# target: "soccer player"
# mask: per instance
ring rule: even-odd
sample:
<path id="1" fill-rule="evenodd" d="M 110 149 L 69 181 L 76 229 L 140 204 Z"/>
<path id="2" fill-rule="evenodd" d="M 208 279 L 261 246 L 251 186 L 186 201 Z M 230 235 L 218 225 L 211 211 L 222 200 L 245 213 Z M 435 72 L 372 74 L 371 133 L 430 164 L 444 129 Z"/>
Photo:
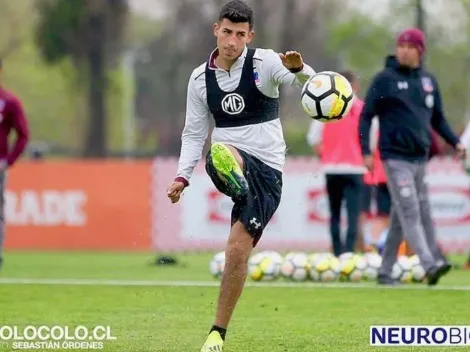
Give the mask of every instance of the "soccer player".
<path id="1" fill-rule="evenodd" d="M 404 31 L 397 37 L 396 54 L 387 57 L 385 69 L 376 75 L 370 87 L 365 100 L 365 107 L 362 114 L 360 128 L 362 150 L 366 167 L 372 170 L 373 158 L 370 152 L 369 137 L 372 118 L 377 115 L 379 119 L 379 148 L 386 172 L 389 189 L 393 203 L 390 228 L 383 253 L 383 261 L 378 280 L 379 284 L 397 284 L 391 277 L 391 271 L 397 257 L 397 253 L 403 237 L 417 254 L 425 270 L 429 285 L 436 285 L 441 277 L 449 271 L 451 266 L 445 259 L 437 246 L 434 226 L 432 222 L 427 186 L 424 180 L 431 142 L 431 128 L 433 127 L 444 140 L 455 148 L 460 156 L 465 155 L 465 148 L 448 124 L 443 114 L 441 97 L 436 78 L 421 67 L 421 60 L 425 50 L 425 38 L 423 32 L 414 28 Z"/>
<path id="2" fill-rule="evenodd" d="M 242 291 L 246 279 L 248 258 L 262 235 L 264 229 L 277 209 L 281 199 L 283 166 L 285 161 L 286 146 L 279 116 L 279 86 L 283 83 L 301 88 L 315 72 L 311 67 L 304 63 L 300 54 L 294 51 L 280 54 L 264 49 L 252 49 L 247 47 L 253 38 L 253 10 L 242 0 L 232 0 L 223 6 L 213 29 L 217 42 L 217 47 L 210 55 L 208 60 L 193 71 L 188 83 L 186 121 L 182 136 L 182 145 L 176 177 L 166 193 L 173 203 L 177 202 L 185 188 L 189 186 L 194 167 L 200 159 L 205 141 L 208 135 L 211 115 L 215 121 L 211 148 L 206 157 L 206 171 L 217 189 L 233 199 L 234 204 L 231 217 L 231 229 L 226 248 L 226 261 L 222 279 L 215 320 L 201 351 L 222 351 L 227 327 Z"/>
<path id="3" fill-rule="evenodd" d="M 352 108 L 347 116 L 335 123 L 325 124 L 318 121 L 312 121 L 307 137 L 307 141 L 313 147 L 319 144 L 319 152 L 323 170 L 326 176 L 326 187 L 328 195 L 330 215 L 330 233 L 334 255 L 338 256 L 346 252 L 354 252 L 359 228 L 359 220 L 361 208 L 361 199 L 363 188 L 363 178 L 366 171 L 363 162 L 359 140 L 358 131 L 359 119 L 363 106 L 362 100 L 355 96 Z M 348 225 L 345 244 L 341 240 L 341 228 L 340 224 L 343 199 L 346 203 Z M 340 72 L 350 82 L 355 95 L 359 88 L 359 83 L 354 73 L 350 71 Z M 337 143 L 340 138 L 342 143 Z"/>
<path id="4" fill-rule="evenodd" d="M 24 113 L 21 101 L 12 93 L 6 90 L 1 83 L 1 77 L 3 66 L 1 57 L 0 60 L 0 268 L 2 267 L 3 261 L 3 248 L 5 236 L 4 203 L 4 195 L 7 170 L 13 165 L 23 152 L 27 145 L 29 137 L 29 132 L 28 123 Z M 9 135 L 13 129 L 16 133 L 16 141 L 10 149 L 9 142 Z"/>

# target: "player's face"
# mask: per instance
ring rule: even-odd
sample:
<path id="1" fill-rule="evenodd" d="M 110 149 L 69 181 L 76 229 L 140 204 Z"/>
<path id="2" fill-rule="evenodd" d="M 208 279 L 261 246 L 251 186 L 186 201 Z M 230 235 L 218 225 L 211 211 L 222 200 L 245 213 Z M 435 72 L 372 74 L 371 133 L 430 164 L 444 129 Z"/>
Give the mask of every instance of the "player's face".
<path id="1" fill-rule="evenodd" d="M 246 44 L 250 43 L 254 36 L 254 32 L 249 27 L 249 23 L 234 23 L 227 19 L 224 19 L 219 23 L 214 24 L 214 34 L 217 38 L 217 46 L 219 51 L 219 55 L 222 59 L 230 61 L 235 60 L 239 57 L 245 48 Z"/>
<path id="2" fill-rule="evenodd" d="M 396 49 L 396 53 L 397 59 L 400 64 L 400 65 L 410 67 L 416 67 L 419 65 L 420 59 L 420 54 L 418 50 L 415 46 L 412 45 L 407 43 L 403 43 L 403 44 L 398 45 Z"/>

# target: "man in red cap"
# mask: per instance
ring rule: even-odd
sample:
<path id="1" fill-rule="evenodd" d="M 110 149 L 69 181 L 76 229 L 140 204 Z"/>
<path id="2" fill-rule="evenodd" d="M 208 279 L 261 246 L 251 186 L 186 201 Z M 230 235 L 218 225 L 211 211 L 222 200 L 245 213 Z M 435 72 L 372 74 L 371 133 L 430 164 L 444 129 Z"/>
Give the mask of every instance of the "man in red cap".
<path id="1" fill-rule="evenodd" d="M 418 256 L 425 270 L 429 285 L 436 285 L 441 277 L 447 273 L 451 268 L 437 245 L 434 226 L 432 221 L 427 187 L 424 179 L 431 146 L 431 132 L 433 128 L 448 144 L 454 147 L 461 156 L 465 156 L 465 148 L 451 128 L 444 117 L 440 92 L 436 78 L 420 66 L 426 49 L 425 36 L 419 29 L 412 28 L 404 31 L 398 36 L 396 44 L 396 53 L 387 57 L 385 69 L 375 76 L 365 98 L 365 106 L 361 115 L 360 130 L 361 143 L 365 166 L 372 170 L 373 162 L 369 144 L 369 138 L 372 119 L 377 115 L 379 120 L 379 149 L 386 173 L 387 181 L 393 204 L 390 227 L 383 253 L 383 261 L 378 280 L 379 284 L 393 284 L 398 283 L 391 276 L 393 266 L 396 260 L 399 247 L 404 238 Z"/>

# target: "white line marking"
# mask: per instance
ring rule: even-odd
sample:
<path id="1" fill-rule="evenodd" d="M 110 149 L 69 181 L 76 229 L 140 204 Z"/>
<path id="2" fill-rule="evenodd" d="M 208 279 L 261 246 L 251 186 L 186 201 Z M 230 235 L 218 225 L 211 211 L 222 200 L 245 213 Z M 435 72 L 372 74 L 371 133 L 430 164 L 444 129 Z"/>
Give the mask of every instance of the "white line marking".
<path id="1" fill-rule="evenodd" d="M 0 278 L 0 284 L 23 285 L 45 285 L 102 286 L 149 286 L 186 287 L 219 287 L 220 282 L 214 281 L 163 281 L 141 280 L 123 280 L 101 279 L 52 279 L 30 278 Z M 424 284 L 414 284 L 402 285 L 394 287 L 380 286 L 375 284 L 359 283 L 323 283 L 305 282 L 301 283 L 277 281 L 271 282 L 254 282 L 246 281 L 246 287 L 293 288 L 291 287 L 302 288 L 330 288 L 353 289 L 385 289 L 408 290 L 440 290 L 463 291 L 470 291 L 470 286 L 462 286 L 438 285 L 431 288 Z"/>

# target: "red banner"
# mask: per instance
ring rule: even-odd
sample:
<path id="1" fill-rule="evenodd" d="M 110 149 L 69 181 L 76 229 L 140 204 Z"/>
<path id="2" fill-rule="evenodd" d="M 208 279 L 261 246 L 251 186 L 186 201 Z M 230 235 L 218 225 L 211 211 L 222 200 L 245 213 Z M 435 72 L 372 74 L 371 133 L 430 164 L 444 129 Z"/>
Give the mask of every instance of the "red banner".
<path id="1" fill-rule="evenodd" d="M 6 248 L 12 249 L 111 250 L 147 250 L 152 246 L 149 233 L 150 223 L 149 198 L 150 174 L 150 162 L 92 162 L 68 161 L 48 162 L 21 162 L 10 170 L 7 175 L 5 196 Z"/>

